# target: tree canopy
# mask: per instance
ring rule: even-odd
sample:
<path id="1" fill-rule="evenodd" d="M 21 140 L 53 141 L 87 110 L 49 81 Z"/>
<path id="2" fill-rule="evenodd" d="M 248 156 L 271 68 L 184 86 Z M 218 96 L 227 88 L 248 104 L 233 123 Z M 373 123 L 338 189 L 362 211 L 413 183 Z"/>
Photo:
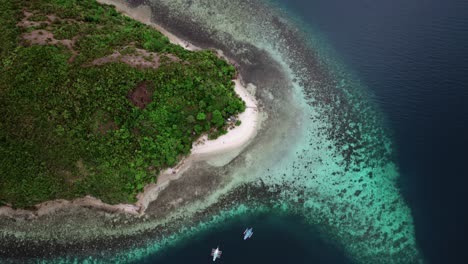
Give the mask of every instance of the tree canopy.
<path id="1" fill-rule="evenodd" d="M 141 23 L 119 14 L 113 7 L 99 4 L 94 0 L 8 0 L 0 6 L 0 68 L 0 204 L 9 204 L 15 207 L 29 207 L 43 201 L 60 198 L 71 199 L 90 194 L 108 203 L 135 202 L 136 196 L 147 183 L 154 182 L 161 168 L 175 165 L 181 156 L 189 154 L 193 142 L 204 132 L 214 137 L 226 131 L 225 118 L 244 111 L 246 104 L 235 94 L 232 80 L 236 75 L 234 67 L 209 50 L 193 52 L 172 44 L 159 32 Z M 121 60 L 111 61 L 98 65 L 93 62 L 121 51 L 120 58 L 126 54 L 137 56 L 137 50 L 157 53 L 159 57 L 158 67 L 136 67 Z M 52 35 L 42 45 L 24 38 L 35 32 L 40 39 L 40 33 Z M 30 22 L 27 27 L 16 25 L 26 19 Z M 28 19 L 25 12 L 32 14 Z"/>

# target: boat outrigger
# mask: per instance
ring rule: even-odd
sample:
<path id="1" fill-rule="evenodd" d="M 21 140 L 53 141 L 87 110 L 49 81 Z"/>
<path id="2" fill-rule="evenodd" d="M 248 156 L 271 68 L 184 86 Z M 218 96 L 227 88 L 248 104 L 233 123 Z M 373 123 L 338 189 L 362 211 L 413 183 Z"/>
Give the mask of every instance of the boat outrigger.
<path id="1" fill-rule="evenodd" d="M 211 256 L 213 256 L 213 260 L 214 262 L 217 258 L 221 258 L 222 251 L 219 250 L 219 245 L 216 249 L 212 249 Z"/>
<path id="2" fill-rule="evenodd" d="M 249 237 L 250 239 L 253 234 L 253 228 L 248 228 L 244 231 L 243 235 L 244 233 L 244 240 L 247 240 Z"/>

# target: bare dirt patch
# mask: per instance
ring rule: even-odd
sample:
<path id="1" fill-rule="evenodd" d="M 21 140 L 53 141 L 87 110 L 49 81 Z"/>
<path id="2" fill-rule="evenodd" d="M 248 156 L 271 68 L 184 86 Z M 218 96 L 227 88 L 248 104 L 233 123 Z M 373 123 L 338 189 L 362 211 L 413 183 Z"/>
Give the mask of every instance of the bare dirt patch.
<path id="1" fill-rule="evenodd" d="M 89 175 L 89 173 L 85 166 L 83 162 L 83 159 L 79 159 L 76 163 L 76 166 L 79 172 L 80 176 L 85 177 Z"/>
<path id="2" fill-rule="evenodd" d="M 55 45 L 60 44 L 65 46 L 71 51 L 73 55 L 69 58 L 68 63 L 72 63 L 78 54 L 78 52 L 74 49 L 74 45 L 77 39 L 77 35 L 72 39 L 65 39 L 59 40 L 54 38 L 54 34 L 47 30 L 43 29 L 39 29 L 26 33 L 22 34 L 22 39 L 26 41 L 32 45 Z M 50 25 L 57 20 L 61 21 L 65 21 L 68 23 L 82 23 L 73 19 L 61 19 L 54 15 L 48 15 L 46 16 L 48 20 L 44 21 L 29 21 L 30 17 L 35 15 L 29 11 L 23 10 L 24 17 L 17 25 L 17 26 L 25 28 L 37 26 L 44 24 Z M 47 27 L 48 29 L 51 27 Z"/>
<path id="3" fill-rule="evenodd" d="M 55 39 L 53 33 L 47 30 L 42 29 L 38 29 L 28 33 L 24 33 L 22 36 L 23 40 L 27 41 L 29 44 L 34 45 L 34 44 L 39 45 L 55 45 L 59 44 L 63 45 L 69 49 L 72 53 L 73 55 L 69 58 L 68 63 L 72 63 L 77 55 L 78 55 L 78 52 L 73 48 L 76 41 L 77 37 L 75 37 L 72 39 L 67 39 L 59 40 Z"/>
<path id="4" fill-rule="evenodd" d="M 102 134 L 106 134 L 108 131 L 120 129 L 114 121 L 108 121 L 108 122 L 101 124 L 99 124 L 98 131 Z"/>
<path id="5" fill-rule="evenodd" d="M 138 83 L 136 87 L 134 89 L 130 90 L 127 96 L 127 98 L 131 101 L 133 105 L 141 109 L 144 109 L 152 100 L 153 91 L 151 87 L 152 83 L 149 81 L 143 81 L 139 83 Z"/>
<path id="6" fill-rule="evenodd" d="M 51 24 L 51 22 L 49 21 L 30 21 L 29 18 L 34 15 L 33 14 L 32 12 L 29 12 L 25 10 L 23 11 L 24 17 L 21 21 L 17 23 L 17 26 L 25 28 L 37 26 L 39 26 L 42 24 Z"/>
<path id="7" fill-rule="evenodd" d="M 103 65 L 108 63 L 117 62 L 123 62 L 133 67 L 138 68 L 158 68 L 160 65 L 160 57 L 158 53 L 146 51 L 146 50 L 136 48 L 134 54 L 127 54 L 123 55 L 118 51 L 116 51 L 110 55 L 100 58 L 94 60 L 91 64 L 95 66 Z"/>
<path id="8" fill-rule="evenodd" d="M 22 36 L 23 39 L 27 41 L 31 44 L 44 45 L 50 45 L 61 44 L 63 40 L 59 40 L 55 39 L 53 33 L 49 31 L 43 29 L 39 29 L 28 33 L 24 33 Z M 65 42 L 62 44 L 67 45 L 70 45 L 70 42 Z"/>
<path id="9" fill-rule="evenodd" d="M 23 13 L 24 17 L 21 21 L 17 23 L 17 26 L 21 27 L 26 28 L 37 26 L 39 26 L 43 24 L 45 24 L 49 25 L 57 21 L 65 22 L 70 23 L 83 23 L 82 21 L 78 21 L 74 19 L 63 19 L 53 14 L 46 15 L 44 16 L 48 19 L 47 20 L 39 21 L 31 21 L 30 18 L 35 14 L 26 10 L 23 10 Z"/>

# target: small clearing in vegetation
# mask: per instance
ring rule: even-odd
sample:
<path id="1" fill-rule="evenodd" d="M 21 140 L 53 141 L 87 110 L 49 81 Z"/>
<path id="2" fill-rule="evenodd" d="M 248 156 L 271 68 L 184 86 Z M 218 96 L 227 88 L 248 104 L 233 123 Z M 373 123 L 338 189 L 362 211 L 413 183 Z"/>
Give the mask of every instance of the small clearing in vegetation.
<path id="1" fill-rule="evenodd" d="M 152 83 L 148 81 L 141 81 L 134 89 L 130 90 L 127 97 L 131 101 L 133 105 L 141 109 L 143 109 L 151 102 L 152 98 L 153 90 L 149 87 L 152 87 Z"/>

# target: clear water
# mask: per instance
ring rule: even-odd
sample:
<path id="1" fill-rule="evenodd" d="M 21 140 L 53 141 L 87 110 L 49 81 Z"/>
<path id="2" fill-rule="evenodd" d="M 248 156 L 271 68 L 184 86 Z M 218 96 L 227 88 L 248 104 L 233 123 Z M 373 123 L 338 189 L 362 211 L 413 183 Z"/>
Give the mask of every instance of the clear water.
<path id="1" fill-rule="evenodd" d="M 290 118 L 282 121 L 288 125 L 274 127 L 288 135 L 289 140 L 272 133 L 271 140 L 262 141 L 246 155 L 244 167 L 225 169 L 236 178 L 253 181 L 259 178 L 274 190 L 276 185 L 288 185 L 292 191 L 277 189 L 281 194 L 275 204 L 275 209 L 238 204 L 195 226 L 189 226 L 173 236 L 148 243 L 145 247 L 115 254 L 106 262 L 169 263 L 210 263 L 210 249 L 219 245 L 224 254 L 219 263 L 418 263 L 421 255 L 429 263 L 459 263 L 465 253 L 463 245 L 467 221 L 464 188 L 468 116 L 468 2 L 434 0 L 396 1 L 294 0 L 268 1 L 283 10 L 276 20 L 270 20 L 277 15 L 267 4 L 252 10 L 258 1 L 150 0 L 167 6 L 177 16 L 188 15 L 236 53 L 243 50 L 234 43 L 244 42 L 264 50 L 282 66 L 292 82 L 285 97 L 273 97 L 281 92 L 263 86 L 260 96 L 279 111 L 283 105 L 290 107 Z M 255 227 L 252 240 L 242 241 L 242 231 L 249 226 Z M 312 51 L 285 37 L 301 35 Z M 144 223 L 140 230 L 157 228 L 159 223 Z M 355 150 L 352 161 L 347 163 L 346 150 Z M 320 63 L 312 65 L 306 60 L 310 54 Z M 187 210 L 182 216 L 190 218 L 193 212 Z M 299 200 L 304 202 L 298 207 L 290 206 Z M 303 85 L 301 81 L 312 81 L 315 85 Z M 218 199 L 216 192 L 207 203 Z M 336 91 L 344 95 L 336 100 Z"/>
<path id="2" fill-rule="evenodd" d="M 214 228 L 210 232 L 202 233 L 194 238 L 162 251 L 139 262 L 140 263 L 205 263 L 210 261 L 207 255 L 207 247 L 209 254 L 211 244 L 214 248 L 219 244 L 223 251 L 222 258 L 216 261 L 222 263 L 343 263 L 350 263 L 341 250 L 325 240 L 299 217 L 270 215 L 261 215 L 259 216 L 244 216 L 231 219 L 227 224 Z M 254 235 L 248 240 L 244 241 L 242 233 L 247 226 L 255 226 Z"/>
<path id="3" fill-rule="evenodd" d="M 467 259 L 466 244 L 468 214 L 464 204 L 468 199 L 465 188 L 468 174 L 465 163 L 468 141 L 468 1 L 362 1 L 318 0 L 310 1 L 292 0 L 284 2 L 304 19 L 315 26 L 326 35 L 339 55 L 374 92 L 374 99 L 384 112 L 396 146 L 400 171 L 400 187 L 411 208 L 415 223 L 417 241 L 428 263 L 461 263 Z"/>
<path id="4" fill-rule="evenodd" d="M 462 250 L 468 220 L 462 201 L 468 200 L 462 186 L 467 181 L 461 176 L 468 175 L 464 162 L 468 145 L 468 1 L 370 1 L 316 0 L 288 0 L 280 1 L 280 5 L 323 34 L 337 56 L 348 66 L 349 70 L 371 89 L 372 99 L 384 113 L 387 126 L 393 131 L 392 138 L 396 146 L 400 173 L 400 187 L 415 219 L 416 239 L 428 263 L 445 263 L 466 258 L 466 251 Z M 340 248 L 330 243 L 298 218 L 258 216 L 245 216 L 230 222 L 225 226 L 214 229 L 144 260 L 143 263 L 203 263 L 209 260 L 209 250 L 220 243 L 225 249 L 222 263 L 351 263 Z M 241 241 L 241 232 L 247 226 L 254 226 L 256 231 L 253 240 Z"/>

